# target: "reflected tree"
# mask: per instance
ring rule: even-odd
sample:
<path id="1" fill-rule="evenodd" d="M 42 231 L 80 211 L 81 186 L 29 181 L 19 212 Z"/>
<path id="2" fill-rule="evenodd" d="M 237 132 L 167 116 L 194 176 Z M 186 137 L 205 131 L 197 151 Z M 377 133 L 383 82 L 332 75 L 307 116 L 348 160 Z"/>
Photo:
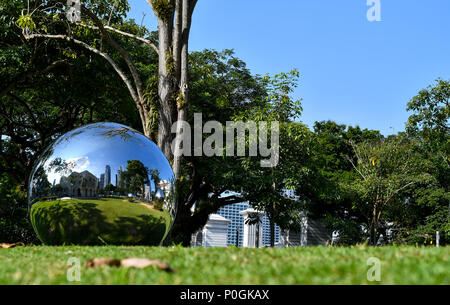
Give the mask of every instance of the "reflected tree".
<path id="1" fill-rule="evenodd" d="M 128 160 L 126 170 L 122 174 L 122 181 L 126 186 L 128 190 L 137 195 L 140 194 L 142 197 L 145 193 L 145 187 L 149 182 L 149 170 L 141 161 L 137 160 Z"/>
<path id="2" fill-rule="evenodd" d="M 44 194 L 48 194 L 51 187 L 51 183 L 48 181 L 48 177 L 43 167 L 39 167 L 33 177 L 32 181 L 32 185 L 34 185 L 34 197 L 40 197 L 46 195 Z"/>
<path id="3" fill-rule="evenodd" d="M 58 157 L 51 161 L 47 167 L 48 172 L 49 171 L 53 171 L 55 173 L 59 173 L 63 175 L 69 175 L 72 173 L 72 169 L 76 167 L 76 163 L 75 161 L 69 162 Z"/>
<path id="4" fill-rule="evenodd" d="M 116 191 L 116 186 L 115 186 L 112 184 L 108 184 L 104 189 L 104 190 L 108 195 Z"/>

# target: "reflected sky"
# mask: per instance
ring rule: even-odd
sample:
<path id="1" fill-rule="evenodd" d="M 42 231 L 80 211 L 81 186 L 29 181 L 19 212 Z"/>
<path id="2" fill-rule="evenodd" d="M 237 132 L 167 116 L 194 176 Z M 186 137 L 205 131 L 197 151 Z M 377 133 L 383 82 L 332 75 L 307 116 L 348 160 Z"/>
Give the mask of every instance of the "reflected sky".
<path id="1" fill-rule="evenodd" d="M 40 160 L 44 163 L 44 167 L 47 171 L 48 180 L 50 184 L 59 184 L 62 176 L 67 176 L 67 173 L 55 172 L 55 169 L 49 169 L 51 162 L 58 158 L 60 158 L 70 165 L 71 171 L 80 173 L 86 170 L 93 174 L 100 179 L 101 175 L 105 173 L 106 165 L 109 165 L 111 170 L 111 184 L 117 186 L 116 175 L 121 168 L 126 169 L 128 160 L 140 160 L 149 170 L 157 169 L 160 175 L 160 179 L 170 181 L 173 179 L 173 173 L 169 163 L 163 154 L 156 145 L 142 134 L 126 126 L 115 123 L 96 123 L 77 129 L 66 134 L 57 140 L 49 149 L 53 150 L 47 160 Z"/>

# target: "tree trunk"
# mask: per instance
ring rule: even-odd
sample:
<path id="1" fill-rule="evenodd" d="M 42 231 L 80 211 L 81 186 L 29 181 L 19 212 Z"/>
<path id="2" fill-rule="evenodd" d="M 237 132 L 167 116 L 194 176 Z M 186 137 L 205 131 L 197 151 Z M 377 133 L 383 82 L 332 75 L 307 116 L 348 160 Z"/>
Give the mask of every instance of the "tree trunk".
<path id="1" fill-rule="evenodd" d="M 372 217 L 372 219 L 370 227 L 370 240 L 372 245 L 375 246 L 377 241 L 376 239 L 377 235 L 377 228 L 378 224 L 377 217 L 377 211 L 375 207 L 373 210 Z"/>
<path id="2" fill-rule="evenodd" d="M 192 14 L 197 0 L 173 0 L 167 1 L 168 6 L 161 12 L 156 11 L 152 4 L 152 1 L 146 0 L 152 7 L 158 20 L 159 38 L 158 94 L 160 99 L 160 118 L 158 130 L 158 145 L 168 159 L 173 162 L 173 167 L 176 178 L 179 179 L 181 175 L 181 156 L 172 150 L 172 142 L 175 137 L 172 134 L 172 125 L 177 121 L 186 121 L 186 110 L 189 98 L 188 93 L 188 45 Z M 176 135 L 182 134 L 181 124 L 177 124 Z M 175 145 L 175 150 L 179 149 L 179 145 Z M 174 152 L 176 156 L 174 159 Z"/>
<path id="3" fill-rule="evenodd" d="M 147 2 L 152 8 L 158 20 L 159 34 L 159 40 L 158 93 L 160 101 L 160 119 L 158 129 L 158 145 L 171 164 L 177 183 L 181 177 L 181 173 L 182 157 L 180 153 L 180 148 L 181 140 L 179 136 L 182 132 L 182 121 L 186 121 L 189 96 L 188 91 L 188 43 L 192 16 L 197 0 L 166 0 L 159 3 L 157 8 L 155 0 L 147 0 Z M 180 221 L 180 216 L 185 209 L 184 203 L 187 202 L 188 194 L 177 194 L 179 206 L 179 210 L 177 214 L 178 221 Z M 183 230 L 189 226 L 189 221 L 196 222 L 188 218 L 187 222 L 183 220 Z M 172 133 L 172 125 L 177 121 L 175 137 Z M 173 138 L 178 139 L 172 151 Z M 172 239 L 172 231 L 166 240 Z M 189 242 L 186 238 L 183 242 Z M 175 232 L 176 235 L 181 232 Z"/>
<path id="4" fill-rule="evenodd" d="M 182 131 L 182 122 L 187 120 L 187 108 L 189 100 L 189 87 L 188 68 L 189 70 L 188 61 L 188 49 L 189 35 L 191 24 L 191 11 L 190 0 L 182 0 L 182 20 L 181 43 L 180 66 L 180 93 L 177 99 L 177 107 L 178 113 L 176 134 L 180 135 Z M 181 176 L 181 162 L 182 160 L 180 142 L 181 138 L 177 137 L 177 142 L 175 148 L 175 153 L 173 167 L 174 174 L 177 181 Z"/>
<path id="5" fill-rule="evenodd" d="M 174 75 L 174 64 L 172 52 L 172 41 L 173 17 L 166 19 L 158 18 L 159 30 L 159 61 L 158 72 L 159 76 L 158 85 L 158 93 L 160 100 L 160 118 L 158 130 L 158 145 L 168 160 L 172 160 L 173 156 L 171 148 L 172 135 L 171 131 L 171 127 L 176 117 L 176 109 L 174 101 L 174 96 L 177 90 L 177 82 Z"/>

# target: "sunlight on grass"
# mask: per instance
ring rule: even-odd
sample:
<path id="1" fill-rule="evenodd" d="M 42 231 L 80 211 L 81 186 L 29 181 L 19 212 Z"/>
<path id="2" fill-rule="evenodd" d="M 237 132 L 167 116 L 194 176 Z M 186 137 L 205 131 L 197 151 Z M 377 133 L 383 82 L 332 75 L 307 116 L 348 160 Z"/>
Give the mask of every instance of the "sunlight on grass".
<path id="1" fill-rule="evenodd" d="M 450 284 L 450 247 L 435 248 L 391 247 L 376 248 L 368 247 L 334 248 L 324 247 L 309 248 L 257 249 L 235 248 L 200 248 L 118 247 L 107 246 L 103 247 L 55 247 L 37 246 L 35 247 L 20 247 L 9 249 L 0 249 L 0 284 Z M 158 259 L 168 264 L 178 272 L 173 274 L 167 273 L 152 267 L 143 270 L 106 267 L 91 269 L 83 266 L 87 260 L 100 257 L 122 258 L 135 257 Z M 67 261 L 71 257 L 79 258 L 81 263 L 81 282 L 69 282 L 66 277 Z M 379 258 L 381 262 L 381 282 L 371 282 L 367 280 L 367 260 L 371 257 Z"/>

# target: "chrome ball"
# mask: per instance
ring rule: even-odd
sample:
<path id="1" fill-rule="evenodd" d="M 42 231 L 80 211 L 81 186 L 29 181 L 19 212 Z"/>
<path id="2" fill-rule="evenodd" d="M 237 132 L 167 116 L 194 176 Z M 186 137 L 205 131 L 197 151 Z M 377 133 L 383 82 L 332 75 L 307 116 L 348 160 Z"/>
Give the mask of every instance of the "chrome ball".
<path id="1" fill-rule="evenodd" d="M 176 212 L 175 178 L 171 166 L 160 149 L 150 140 L 140 133 L 126 126 L 114 123 L 95 123 L 70 131 L 59 138 L 43 152 L 37 161 L 30 176 L 28 194 L 29 213 L 34 230 L 43 244 L 56 245 L 70 244 L 83 245 L 160 245 L 167 235 L 173 223 Z"/>

